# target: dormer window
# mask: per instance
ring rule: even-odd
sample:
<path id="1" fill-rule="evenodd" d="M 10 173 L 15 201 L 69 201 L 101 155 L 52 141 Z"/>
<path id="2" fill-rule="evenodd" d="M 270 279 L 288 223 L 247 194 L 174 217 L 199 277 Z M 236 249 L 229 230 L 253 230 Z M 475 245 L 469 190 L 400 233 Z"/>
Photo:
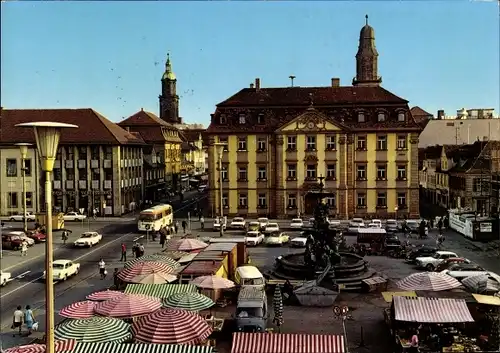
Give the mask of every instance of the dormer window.
<path id="1" fill-rule="evenodd" d="M 262 113 L 260 113 L 257 118 L 257 123 L 260 124 L 264 124 L 264 114 Z"/>
<path id="2" fill-rule="evenodd" d="M 404 112 L 399 112 L 398 115 L 398 121 L 400 122 L 404 122 L 406 117 Z"/>
<path id="3" fill-rule="evenodd" d="M 365 114 L 361 112 L 359 113 L 358 114 L 358 122 L 365 122 Z"/>
<path id="4" fill-rule="evenodd" d="M 219 117 L 220 124 L 225 124 L 227 123 L 227 119 L 225 115 L 224 114 Z"/>
<path id="5" fill-rule="evenodd" d="M 244 114 L 240 114 L 239 117 L 239 124 L 241 125 L 246 124 L 246 116 Z"/>
<path id="6" fill-rule="evenodd" d="M 378 122 L 384 122 L 386 120 L 385 113 L 381 112 L 379 112 L 378 115 Z"/>

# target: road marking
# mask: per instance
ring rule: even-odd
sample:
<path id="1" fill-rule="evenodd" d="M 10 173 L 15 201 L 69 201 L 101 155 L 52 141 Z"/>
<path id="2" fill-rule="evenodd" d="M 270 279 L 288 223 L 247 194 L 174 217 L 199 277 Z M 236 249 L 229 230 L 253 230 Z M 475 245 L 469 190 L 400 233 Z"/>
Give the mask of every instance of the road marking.
<path id="1" fill-rule="evenodd" d="M 131 234 L 135 234 L 135 232 L 130 232 L 103 245 L 87 252 L 84 254 L 72 260 L 74 262 L 78 261 L 96 252 L 97 251 L 101 250 L 109 245 L 119 241 L 124 238 L 131 235 Z M 4 298 L 17 291 L 24 288 L 32 283 L 37 281 L 41 279 L 43 275 L 15 289 L 0 296 L 0 298 Z"/>
<path id="2" fill-rule="evenodd" d="M 27 271 L 15 277 L 15 279 L 21 279 L 25 277 L 25 275 L 31 272 L 30 270 Z"/>

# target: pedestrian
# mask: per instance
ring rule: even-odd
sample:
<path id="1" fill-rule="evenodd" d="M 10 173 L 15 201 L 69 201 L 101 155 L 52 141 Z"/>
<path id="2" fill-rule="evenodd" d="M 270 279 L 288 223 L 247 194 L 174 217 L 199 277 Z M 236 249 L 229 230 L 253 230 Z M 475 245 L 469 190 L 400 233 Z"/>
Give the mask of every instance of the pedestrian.
<path id="1" fill-rule="evenodd" d="M 19 304 L 13 314 L 13 322 L 11 328 L 14 330 L 18 329 L 19 335 L 23 334 L 22 333 L 22 326 L 24 317 L 24 313 L 22 312 L 22 308 Z M 15 336 L 15 333 L 12 335 Z"/>
<path id="2" fill-rule="evenodd" d="M 163 231 L 160 235 L 160 244 L 163 250 L 166 240 L 166 235 Z"/>
<path id="3" fill-rule="evenodd" d="M 145 248 L 143 244 L 141 244 L 143 243 L 139 244 L 138 249 L 138 253 L 139 253 L 138 257 L 142 257 L 143 256 L 145 252 Z"/>
<path id="4" fill-rule="evenodd" d="M 63 230 L 62 234 L 62 238 L 63 244 L 66 244 L 66 242 L 68 239 L 68 232 L 65 230 Z"/>
<path id="5" fill-rule="evenodd" d="M 418 331 L 416 331 L 412 336 L 410 341 L 410 345 L 409 352 L 414 353 L 418 353 L 419 349 L 419 344 Z"/>
<path id="6" fill-rule="evenodd" d="M 120 280 L 118 277 L 119 269 L 117 268 L 115 268 L 113 274 L 113 280 L 116 291 L 117 290 L 121 289 L 120 288 L 121 281 Z"/>
<path id="7" fill-rule="evenodd" d="M 438 222 L 437 226 L 438 226 L 439 233 L 443 232 L 442 231 L 443 223 L 443 218 L 441 217 Z"/>
<path id="8" fill-rule="evenodd" d="M 187 223 L 184 219 L 182 222 L 183 233 L 185 234 L 186 232 Z"/>
<path id="9" fill-rule="evenodd" d="M 435 228 L 434 227 L 434 219 L 435 218 L 431 217 L 429 222 L 430 228 L 431 229 Z"/>
<path id="10" fill-rule="evenodd" d="M 127 255 L 126 251 L 127 251 L 125 243 L 122 243 L 121 246 L 121 257 L 120 261 L 125 261 L 126 263 L 127 259 Z"/>
<path id="11" fill-rule="evenodd" d="M 204 230 L 204 225 L 205 221 L 203 216 L 201 216 L 200 219 L 201 230 Z"/>
<path id="12" fill-rule="evenodd" d="M 97 217 L 97 208 L 94 208 L 93 211 L 93 219 L 95 220 Z"/>
<path id="13" fill-rule="evenodd" d="M 177 222 L 176 220 L 174 227 L 176 236 L 178 234 L 179 224 L 178 220 Z"/>
<path id="14" fill-rule="evenodd" d="M 24 321 L 27 327 L 28 331 L 28 335 L 30 335 L 32 334 L 33 326 L 36 321 L 32 310 L 31 309 L 30 305 L 27 305 L 25 310 L 24 317 Z"/>
<path id="15" fill-rule="evenodd" d="M 27 256 L 28 245 L 26 241 L 23 241 L 21 245 L 21 256 Z"/>
<path id="16" fill-rule="evenodd" d="M 134 243 L 134 245 L 132 247 L 132 251 L 136 259 L 137 258 L 139 257 L 138 254 L 139 249 L 138 248 L 138 243 Z"/>
<path id="17" fill-rule="evenodd" d="M 101 258 L 98 264 L 100 276 L 102 281 L 105 277 L 106 277 L 107 273 L 105 266 L 106 265 L 103 259 Z"/>

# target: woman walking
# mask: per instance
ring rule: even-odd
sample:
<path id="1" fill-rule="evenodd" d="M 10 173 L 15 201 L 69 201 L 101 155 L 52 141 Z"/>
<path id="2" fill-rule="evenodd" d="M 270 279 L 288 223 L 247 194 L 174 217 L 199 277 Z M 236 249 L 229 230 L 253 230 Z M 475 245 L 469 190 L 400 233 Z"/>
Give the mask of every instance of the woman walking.
<path id="1" fill-rule="evenodd" d="M 103 259 L 101 258 L 98 264 L 99 268 L 99 272 L 102 280 L 106 277 L 107 273 L 105 266 L 106 265 Z"/>
<path id="2" fill-rule="evenodd" d="M 31 305 L 27 305 L 25 310 L 24 317 L 24 321 L 27 327 L 28 332 L 28 336 L 32 334 L 33 326 L 36 321 L 32 310 L 30 306 Z"/>

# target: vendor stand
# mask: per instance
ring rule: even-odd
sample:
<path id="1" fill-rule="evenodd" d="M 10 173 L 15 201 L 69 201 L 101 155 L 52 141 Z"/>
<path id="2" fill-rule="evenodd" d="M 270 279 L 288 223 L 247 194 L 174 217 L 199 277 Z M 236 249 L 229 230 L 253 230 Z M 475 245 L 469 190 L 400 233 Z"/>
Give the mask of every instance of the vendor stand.
<path id="1" fill-rule="evenodd" d="M 393 292 L 387 291 L 381 293 L 384 300 L 387 304 L 391 304 L 394 296 L 411 297 L 417 297 L 417 295 L 415 291 L 401 291 Z M 391 336 L 393 336 L 394 335 L 392 322 L 391 315 L 391 305 L 383 309 L 384 320 L 388 327 L 390 331 Z"/>

